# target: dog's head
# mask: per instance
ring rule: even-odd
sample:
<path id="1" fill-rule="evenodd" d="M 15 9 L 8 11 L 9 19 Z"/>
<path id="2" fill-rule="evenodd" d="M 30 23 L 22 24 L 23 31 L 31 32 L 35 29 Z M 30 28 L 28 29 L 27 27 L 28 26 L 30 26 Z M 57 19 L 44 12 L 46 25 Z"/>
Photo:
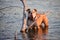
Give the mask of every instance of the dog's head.
<path id="1" fill-rule="evenodd" d="M 27 9 L 26 11 L 28 14 L 28 19 L 31 19 L 32 21 L 32 13 L 30 9 Z"/>
<path id="2" fill-rule="evenodd" d="M 32 11 L 32 17 L 35 18 L 37 13 L 37 11 L 38 10 L 34 9 Z"/>
<path id="3" fill-rule="evenodd" d="M 37 11 L 38 10 L 34 9 L 32 11 L 29 9 L 27 9 L 26 12 L 28 13 L 28 17 L 33 20 L 34 20 L 35 16 L 36 18 Z"/>

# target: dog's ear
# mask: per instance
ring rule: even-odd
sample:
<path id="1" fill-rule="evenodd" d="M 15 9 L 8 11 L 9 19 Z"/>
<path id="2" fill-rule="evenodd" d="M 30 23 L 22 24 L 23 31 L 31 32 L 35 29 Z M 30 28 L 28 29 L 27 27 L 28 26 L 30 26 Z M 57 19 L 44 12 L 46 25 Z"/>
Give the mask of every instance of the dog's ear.
<path id="1" fill-rule="evenodd" d="M 26 12 L 31 13 L 32 13 L 30 9 L 27 9 Z"/>
<path id="2" fill-rule="evenodd" d="M 27 12 L 31 10 L 29 9 L 26 10 Z"/>
<path id="3" fill-rule="evenodd" d="M 35 9 L 33 10 L 37 12 L 37 9 Z"/>

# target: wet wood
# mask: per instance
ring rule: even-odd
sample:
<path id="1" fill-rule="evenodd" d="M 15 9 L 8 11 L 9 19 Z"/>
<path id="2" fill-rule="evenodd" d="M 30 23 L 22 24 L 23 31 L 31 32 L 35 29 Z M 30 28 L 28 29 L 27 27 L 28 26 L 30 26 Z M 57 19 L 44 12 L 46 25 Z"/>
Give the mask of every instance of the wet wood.
<path id="1" fill-rule="evenodd" d="M 23 18 L 22 25 L 21 32 L 24 32 L 26 28 L 26 12 L 25 14 L 26 6 L 26 0 L 19 0 L 22 2 L 23 6 Z"/>

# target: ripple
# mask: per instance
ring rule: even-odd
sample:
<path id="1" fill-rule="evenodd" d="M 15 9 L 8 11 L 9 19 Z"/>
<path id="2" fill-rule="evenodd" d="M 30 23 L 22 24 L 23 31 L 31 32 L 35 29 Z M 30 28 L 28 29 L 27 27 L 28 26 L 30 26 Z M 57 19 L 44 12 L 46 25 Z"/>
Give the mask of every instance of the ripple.
<path id="1" fill-rule="evenodd" d="M 22 3 L 20 1 L 12 0 L 12 1 L 11 0 L 1 0 L 0 2 L 1 2 L 1 6 L 0 6 L 0 40 L 14 40 L 15 32 L 17 30 L 17 40 L 25 40 L 23 38 L 25 38 L 27 40 L 31 39 L 31 37 L 29 39 L 26 33 L 24 36 L 23 34 L 20 33 L 21 25 L 22 25 L 22 16 L 24 16 L 22 15 L 22 8 L 23 6 L 22 6 Z M 60 3 L 59 0 L 39 0 L 38 2 L 37 0 L 28 0 L 27 3 L 30 8 L 33 9 L 36 8 L 38 11 L 42 11 L 42 12 L 47 10 L 51 10 L 52 12 L 48 14 L 48 17 L 49 17 L 49 32 L 47 37 L 47 40 L 60 40 L 60 15 L 59 15 L 60 14 L 60 11 L 59 10 L 60 10 Z M 35 40 L 38 40 L 38 37 L 37 36 Z M 40 36 L 39 37 L 40 38 Z M 32 36 L 33 36 L 33 35 Z M 38 36 L 38 35 L 37 35 Z M 46 36 L 45 36 L 46 37 Z M 46 39 L 46 38 L 45 39 Z"/>

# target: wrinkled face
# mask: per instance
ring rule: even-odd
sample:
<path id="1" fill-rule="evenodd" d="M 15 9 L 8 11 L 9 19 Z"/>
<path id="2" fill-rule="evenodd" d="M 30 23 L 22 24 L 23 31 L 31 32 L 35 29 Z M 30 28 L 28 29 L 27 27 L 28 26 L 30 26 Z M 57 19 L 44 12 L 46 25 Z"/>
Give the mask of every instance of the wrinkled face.
<path id="1" fill-rule="evenodd" d="M 34 19 L 35 17 L 37 12 L 34 10 L 32 10 L 32 15 Z"/>

